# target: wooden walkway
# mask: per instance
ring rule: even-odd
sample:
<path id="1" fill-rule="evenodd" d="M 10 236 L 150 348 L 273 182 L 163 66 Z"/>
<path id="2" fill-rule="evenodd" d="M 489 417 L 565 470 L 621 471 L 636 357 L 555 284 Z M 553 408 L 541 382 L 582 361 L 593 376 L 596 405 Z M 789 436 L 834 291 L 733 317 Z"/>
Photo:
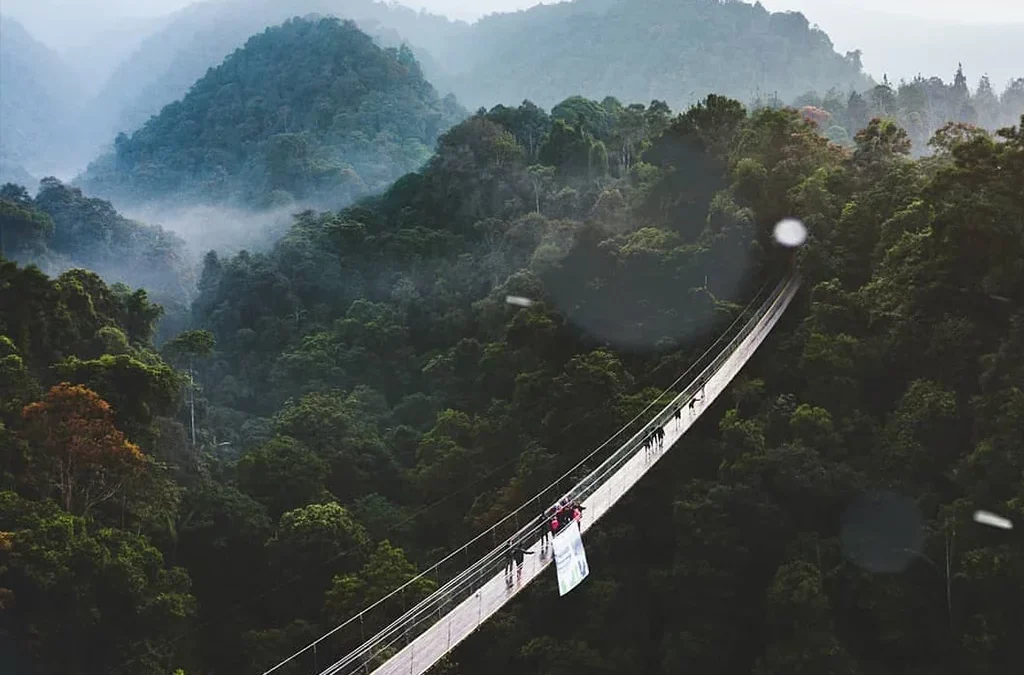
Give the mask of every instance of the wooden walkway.
<path id="1" fill-rule="evenodd" d="M 528 548 L 535 553 L 526 557 L 522 570 L 522 577 L 508 586 L 502 571 L 493 576 L 473 595 L 459 604 L 379 667 L 372 671 L 373 675 L 422 675 L 543 572 L 552 561 L 550 544 L 543 548 L 539 538 Z M 773 305 L 761 318 L 757 325 L 706 383 L 703 400 L 699 398 L 692 412 L 684 403 L 680 422 L 671 421 L 664 425 L 665 437 L 663 447 L 650 453 L 640 450 L 626 462 L 583 503 L 585 507 L 581 528 L 584 533 L 606 514 L 664 455 L 686 432 L 725 389 L 767 337 L 790 303 L 799 286 L 799 281 L 793 278 L 777 297 Z M 320 675 L 334 675 L 348 669 L 337 668 L 337 664 Z M 400 635 L 395 642 L 404 643 Z"/>

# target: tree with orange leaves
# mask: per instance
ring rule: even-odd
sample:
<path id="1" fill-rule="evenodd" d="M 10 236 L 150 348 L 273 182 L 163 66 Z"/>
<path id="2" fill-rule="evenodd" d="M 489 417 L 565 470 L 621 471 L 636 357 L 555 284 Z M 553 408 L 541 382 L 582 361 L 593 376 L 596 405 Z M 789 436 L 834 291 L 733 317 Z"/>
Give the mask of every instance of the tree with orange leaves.
<path id="1" fill-rule="evenodd" d="M 128 440 L 115 426 L 113 412 L 109 404 L 93 391 L 83 386 L 61 383 L 51 388 L 41 401 L 26 406 L 22 412 L 25 428 L 24 437 L 32 443 L 34 472 L 44 493 L 57 492 L 64 509 L 73 514 L 85 516 L 92 507 L 117 497 L 143 470 L 145 459 L 139 448 Z"/>

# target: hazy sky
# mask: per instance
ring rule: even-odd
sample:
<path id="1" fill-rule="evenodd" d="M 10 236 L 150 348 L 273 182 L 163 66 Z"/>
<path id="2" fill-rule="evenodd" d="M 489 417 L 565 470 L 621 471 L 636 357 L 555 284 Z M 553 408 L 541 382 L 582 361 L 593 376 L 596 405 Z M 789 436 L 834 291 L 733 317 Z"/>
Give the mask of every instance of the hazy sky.
<path id="1" fill-rule="evenodd" d="M 0 10 L 20 20 L 38 38 L 59 50 L 88 42 L 88 38 L 116 26 L 118 19 L 130 17 L 155 17 L 190 5 L 194 0 L 0 0 Z M 936 19 L 976 23 L 1024 21 L 1024 0 L 761 0 L 771 11 L 796 10 L 804 12 L 812 22 L 817 22 L 830 34 L 841 25 L 849 35 L 866 34 L 872 29 L 866 22 L 850 24 L 849 12 L 865 9 Z M 494 11 L 505 11 L 524 8 L 537 4 L 537 0 L 402 0 L 402 4 L 469 20 Z M 837 47 L 846 48 L 837 39 Z"/>

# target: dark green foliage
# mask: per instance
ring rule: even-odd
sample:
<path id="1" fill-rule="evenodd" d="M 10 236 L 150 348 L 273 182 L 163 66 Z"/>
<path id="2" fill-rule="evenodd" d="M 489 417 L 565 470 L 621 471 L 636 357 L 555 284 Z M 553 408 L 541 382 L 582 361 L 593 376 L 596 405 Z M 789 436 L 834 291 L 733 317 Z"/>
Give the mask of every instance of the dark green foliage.
<path id="1" fill-rule="evenodd" d="M 194 330 L 183 332 L 165 344 L 161 349 L 173 359 L 191 362 L 198 358 L 208 357 L 212 354 L 215 346 L 214 336 L 208 331 L 202 330 Z"/>
<path id="2" fill-rule="evenodd" d="M 409 48 L 381 49 L 351 22 L 294 19 L 255 36 L 197 82 L 181 100 L 167 106 L 134 134 L 117 136 L 114 153 L 95 162 L 81 180 L 88 191 L 128 202 L 153 200 L 231 202 L 252 207 L 268 207 L 294 202 L 338 207 L 367 192 L 378 191 L 427 160 L 438 135 L 464 115 L 452 98 L 440 99 L 424 77 Z"/>
<path id="3" fill-rule="evenodd" d="M 0 492 L 0 601 L 5 610 L 0 621 L 0 633 L 13 638 L 14 652 L 5 652 L 34 673 L 130 673 L 151 674 L 166 673 L 178 663 L 176 641 L 186 632 L 196 612 L 195 600 L 189 594 L 189 576 L 183 568 L 165 566 L 162 555 L 144 537 L 118 529 L 88 527 L 87 522 L 64 512 L 51 502 L 31 503 L 10 492 Z"/>
<path id="4" fill-rule="evenodd" d="M 126 354 L 113 355 L 105 354 L 98 359 L 83 361 L 73 356 L 54 365 L 53 369 L 57 379 L 87 386 L 113 405 L 117 413 L 117 425 L 131 435 L 140 434 L 151 424 L 155 416 L 169 416 L 176 412 L 178 405 L 179 378 L 171 368 L 163 364 L 151 365 Z"/>
<path id="5" fill-rule="evenodd" d="M 328 472 L 328 464 L 298 442 L 288 437 L 277 437 L 241 459 L 237 466 L 239 485 L 249 494 L 265 505 L 272 516 L 278 516 L 286 511 L 317 500 L 326 495 L 325 482 Z"/>
<path id="6" fill-rule="evenodd" d="M 87 428 L 84 420 L 66 419 L 67 430 L 51 429 L 70 439 L 64 471 L 79 479 L 84 466 L 93 463 L 93 485 L 77 485 L 77 490 L 98 490 L 86 498 L 101 503 L 87 518 L 74 517 L 48 501 L 33 501 L 70 483 L 40 484 L 35 469 L 46 464 L 41 455 L 47 444 L 29 433 L 22 409 L 41 398 L 45 389 L 63 380 L 87 384 L 113 404 L 117 428 L 143 444 L 144 453 L 163 454 L 164 437 L 154 431 L 171 420 L 154 416 L 174 414 L 178 404 L 178 377 L 151 350 L 150 340 L 160 308 L 149 303 L 145 292 L 105 284 L 96 274 L 75 268 L 51 280 L 34 267 L 24 268 L 6 260 L 0 261 L 0 453 L 0 478 L 6 491 L 0 495 L 0 604 L 5 610 L 0 632 L 7 653 L 30 673 L 166 673 L 183 662 L 182 637 L 197 612 L 187 571 L 165 564 L 166 540 L 178 507 L 178 487 L 168 480 L 164 466 L 142 453 L 132 473 L 102 480 L 102 473 L 114 467 L 95 454 L 103 441 L 75 430 Z"/>
<path id="7" fill-rule="evenodd" d="M 465 564 L 433 565 L 550 483 L 629 419 L 691 363 L 763 282 L 774 282 L 797 258 L 804 288 L 762 349 L 690 434 L 586 539 L 593 575 L 566 599 L 544 580 L 492 619 L 447 660 L 446 673 L 641 672 L 1008 675 L 1020 666 L 1024 551 L 1011 532 L 983 529 L 970 515 L 983 507 L 1020 522 L 1024 392 L 1024 249 L 1024 137 L 1018 127 L 992 137 L 986 131 L 951 126 L 935 137 L 936 156 L 918 161 L 907 154 L 907 134 L 890 120 L 865 120 L 849 149 L 831 143 L 795 109 L 746 109 L 714 95 L 675 118 L 660 101 L 647 106 L 572 98 L 550 117 L 529 103 L 481 112 L 443 135 L 434 158 L 383 193 L 339 212 L 299 214 L 285 237 L 264 254 L 206 255 L 190 329 L 176 344 L 182 356 L 214 352 L 194 365 L 197 444 L 175 470 L 181 493 L 173 523 L 149 536 L 170 564 L 187 568 L 199 623 L 168 656 L 166 665 L 213 673 L 260 672 L 424 570 L 431 573 L 337 634 L 321 664 L 359 643 Z M 32 401 L 55 367 L 103 391 L 146 452 L 160 438 L 146 414 L 171 409 L 170 370 L 136 336 L 151 307 L 140 301 L 132 309 L 94 277 L 77 271 L 55 281 L 5 262 L 0 300 L 26 299 L 0 315 L 0 358 L 12 401 Z M 895 491 L 922 524 L 889 574 L 871 570 L 842 535 L 851 506 L 871 490 Z M 2 407 L 3 483 L 34 499 L 24 460 L 36 449 L 19 435 L 15 403 Z M 799 216 L 809 228 L 808 242 L 795 254 L 774 244 L 771 227 L 783 216 Z M 162 634 L 144 623 L 133 636 L 161 644 Z M 1 522 L 0 557 L 9 530 L 44 528 Z M 129 672 L 136 662 L 120 660 L 107 669 Z M 507 295 L 531 299 L 527 307 L 507 304 Z"/>
<path id="8" fill-rule="evenodd" d="M 9 183 L 0 187 L 0 254 L 11 258 L 38 255 L 44 250 L 47 238 L 52 235 L 54 227 L 52 219 L 45 213 L 33 207 L 32 199 L 23 187 Z"/>
<path id="9" fill-rule="evenodd" d="M 94 273 L 79 269 L 72 269 L 52 280 L 34 267 L 21 268 L 16 263 L 0 260 L 0 333 L 8 337 L 36 376 L 40 376 L 49 366 L 66 357 L 95 358 L 113 349 L 115 353 L 127 353 L 147 363 L 152 357 L 137 352 L 150 347 L 156 321 L 163 309 L 151 303 L 143 290 L 134 291 L 123 285 L 108 286 Z"/>

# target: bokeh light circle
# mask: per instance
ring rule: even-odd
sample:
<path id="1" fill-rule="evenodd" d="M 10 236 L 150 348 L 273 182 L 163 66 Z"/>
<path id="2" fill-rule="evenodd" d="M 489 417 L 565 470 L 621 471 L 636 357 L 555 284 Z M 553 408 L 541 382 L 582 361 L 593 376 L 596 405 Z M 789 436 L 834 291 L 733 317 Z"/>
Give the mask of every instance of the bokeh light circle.
<path id="1" fill-rule="evenodd" d="M 844 555 L 848 560 L 868 571 L 879 573 L 898 573 L 904 571 L 916 557 L 926 558 L 921 551 L 925 538 L 923 519 L 914 501 L 908 497 L 888 491 L 870 491 L 853 501 L 843 513 L 840 537 Z"/>
<path id="2" fill-rule="evenodd" d="M 776 241 L 780 244 L 787 247 L 792 248 L 800 246 L 804 244 L 807 238 L 807 230 L 804 224 L 799 220 L 791 218 L 781 220 L 777 223 L 774 229 L 773 235 Z"/>

